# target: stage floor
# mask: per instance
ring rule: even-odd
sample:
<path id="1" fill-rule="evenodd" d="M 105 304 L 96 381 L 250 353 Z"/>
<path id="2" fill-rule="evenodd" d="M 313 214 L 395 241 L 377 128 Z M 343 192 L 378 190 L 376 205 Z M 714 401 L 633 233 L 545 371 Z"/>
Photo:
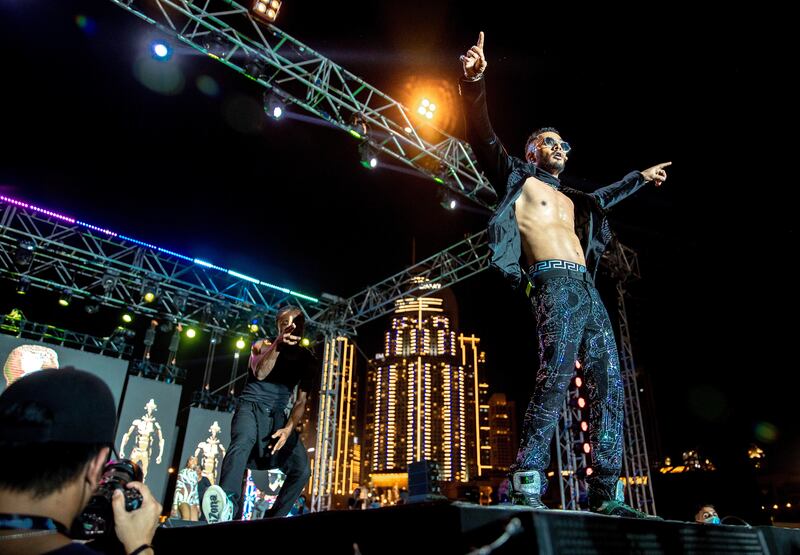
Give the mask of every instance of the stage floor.
<path id="1" fill-rule="evenodd" d="M 743 526 L 705 525 L 674 521 L 635 520 L 569 511 L 540 511 L 504 506 L 487 507 L 457 502 L 440 502 L 407 505 L 360 511 L 330 511 L 289 518 L 201 525 L 170 521 L 157 532 L 154 544 L 158 553 L 297 553 L 365 555 L 396 553 L 418 554 L 439 553 L 465 554 L 498 540 L 509 527 L 517 529 L 509 539 L 491 552 L 498 554 L 522 553 L 567 554 L 619 553 L 676 554 L 706 553 L 769 554 L 800 553 L 800 530 L 761 526 L 749 528 Z"/>

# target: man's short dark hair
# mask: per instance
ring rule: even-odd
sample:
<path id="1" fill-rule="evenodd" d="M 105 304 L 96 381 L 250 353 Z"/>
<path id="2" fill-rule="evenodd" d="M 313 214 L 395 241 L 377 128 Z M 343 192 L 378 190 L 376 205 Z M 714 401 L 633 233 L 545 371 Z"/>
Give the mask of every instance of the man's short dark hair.
<path id="1" fill-rule="evenodd" d="M 26 492 L 37 498 L 45 497 L 60 490 L 82 472 L 86 466 L 100 451 L 104 445 L 96 444 L 55 442 L 35 443 L 24 443 L 0 441 L 0 489 L 19 492 Z M 4 426 L 33 427 L 52 424 L 53 416 L 48 409 L 33 401 L 15 402 L 4 408 L 0 417 Z"/>
<path id="2" fill-rule="evenodd" d="M 557 134 L 560 136 L 561 134 L 556 128 L 552 127 L 542 127 L 533 132 L 529 137 L 526 143 L 525 148 L 525 159 L 528 160 L 528 155 L 532 145 L 538 137 L 542 134 L 546 132 L 552 132 Z"/>
<path id="3" fill-rule="evenodd" d="M 285 314 L 291 312 L 296 312 L 302 314 L 302 310 L 298 307 L 293 305 L 287 305 L 280 308 L 277 313 L 275 318 L 276 322 Z"/>

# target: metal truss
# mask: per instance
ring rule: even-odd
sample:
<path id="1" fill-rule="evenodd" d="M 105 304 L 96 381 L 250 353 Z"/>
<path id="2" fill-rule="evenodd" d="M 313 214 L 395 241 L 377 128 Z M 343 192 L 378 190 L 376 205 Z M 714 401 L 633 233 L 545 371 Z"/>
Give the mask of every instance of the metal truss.
<path id="1" fill-rule="evenodd" d="M 317 416 L 317 431 L 312 471 L 311 488 L 311 511 L 327 510 L 331 508 L 334 481 L 337 427 L 337 416 L 339 412 L 339 397 L 343 374 L 348 368 L 348 343 L 347 338 L 326 333 L 323 361 L 322 383 L 319 392 L 319 408 Z"/>
<path id="2" fill-rule="evenodd" d="M 187 370 L 183 368 L 178 367 L 173 364 L 159 364 L 153 363 L 148 360 L 138 360 L 131 363 L 128 372 L 131 374 L 168 383 L 177 383 L 181 384 L 185 381 L 187 374 Z"/>
<path id="3" fill-rule="evenodd" d="M 94 352 L 106 356 L 115 356 L 119 358 L 129 358 L 133 350 L 133 346 L 125 342 L 122 336 L 116 336 L 102 338 L 58 328 L 49 325 L 36 323 L 17 317 L 5 315 L 0 324 L 0 331 L 6 334 L 51 344 L 55 344 L 84 351 Z"/>
<path id="4" fill-rule="evenodd" d="M 394 310 L 394 301 L 410 295 L 423 296 L 435 294 L 438 290 L 473 276 L 489 267 L 489 254 L 487 231 L 484 230 L 468 237 L 452 246 L 372 286 L 368 287 L 357 294 L 332 305 L 320 315 L 320 320 L 327 322 L 337 322 L 342 329 L 354 328 L 390 313 Z"/>
<path id="5" fill-rule="evenodd" d="M 301 306 L 310 326 L 317 326 L 326 336 L 314 472 L 312 482 L 312 511 L 329 508 L 333 479 L 338 395 L 344 348 L 340 336 L 354 333 L 355 328 L 391 312 L 395 300 L 410 294 L 425 296 L 478 273 L 488 267 L 487 232 L 479 233 L 347 299 L 326 295 L 321 300 L 302 298 L 290 291 L 142 243 L 131 244 L 112 233 L 77 222 L 70 225 L 12 205 L 0 204 L 0 273 L 15 280 L 25 276 L 33 288 L 64 289 L 103 305 L 125 307 L 151 315 L 164 313 L 221 334 L 239 328 L 252 316 L 274 315 L 279 307 L 288 302 Z M 416 118 L 413 111 L 274 26 L 256 20 L 244 6 L 230 0 L 110 0 L 170 36 L 255 81 L 285 103 L 297 105 L 323 121 L 369 144 L 446 188 L 482 206 L 489 207 L 498 199 L 494 190 L 480 172 L 469 145 Z M 626 437 L 626 472 L 629 477 L 649 474 L 626 318 L 620 318 L 624 322 L 622 363 L 627 393 L 626 403 L 636 402 L 625 414 L 638 416 L 633 438 Z M 14 254 L 22 237 L 36 242 L 33 260 L 23 269 Z M 155 306 L 142 303 L 140 295 L 147 284 L 160 289 Z M 643 455 L 629 460 L 630 447 Z M 648 478 L 649 498 L 652 505 L 652 487 Z M 631 253 L 621 249 L 623 259 Z M 624 317 L 624 299 L 619 310 Z"/>
<path id="6" fill-rule="evenodd" d="M 276 27 L 253 17 L 248 8 L 230 0 L 154 0 L 150 2 L 135 0 L 110 0 L 115 4 L 183 43 L 222 63 L 270 90 L 285 103 L 298 106 L 331 125 L 369 143 L 386 155 L 407 165 L 452 191 L 486 208 L 497 200 L 496 192 L 479 170 L 469 145 L 424 121 L 420 122 L 415 112 Z"/>
<path id="7" fill-rule="evenodd" d="M 579 428 L 582 417 L 582 411 L 575 403 L 580 396 L 579 389 L 570 386 L 567 399 L 562 406 L 561 417 L 556 428 L 557 479 L 559 480 L 559 491 L 561 499 L 561 508 L 567 510 L 582 510 L 581 500 L 586 500 L 587 490 L 585 479 L 585 475 L 578 472 L 586 469 L 588 465 L 586 454 L 579 450 L 585 442 L 584 432 Z"/>
<path id="8" fill-rule="evenodd" d="M 604 257 L 606 263 L 604 267 L 616 280 L 617 303 L 620 335 L 620 349 L 619 353 L 622 377 L 625 390 L 625 436 L 624 461 L 625 493 L 627 502 L 632 506 L 648 514 L 655 515 L 656 511 L 651 475 L 637 381 L 637 372 L 633 356 L 629 322 L 625 302 L 627 294 L 626 285 L 632 281 L 641 278 L 636 252 L 616 241 Z"/>
<path id="9" fill-rule="evenodd" d="M 222 334 L 242 333 L 250 319 L 274 316 L 280 306 L 290 303 L 298 306 L 304 311 L 310 326 L 324 327 L 317 316 L 330 304 L 324 299 L 317 300 L 198 260 L 193 259 L 58 215 L 2 197 L 0 204 L 0 275 L 26 283 L 29 287 L 47 289 L 66 293 L 88 302 L 172 320 Z M 153 303 L 145 303 L 141 295 L 147 287 L 158 293 Z"/>
<path id="10" fill-rule="evenodd" d="M 306 314 L 309 324 L 325 334 L 326 339 L 323 381 L 319 401 L 318 444 L 316 448 L 312 503 L 317 508 L 329 507 L 334 467 L 336 429 L 343 337 L 354 334 L 357 326 L 392 312 L 396 300 L 410 294 L 428 295 L 488 268 L 488 246 L 484 230 L 348 299 L 327 295 L 313 303 L 286 291 L 263 286 L 249 278 L 166 251 L 60 215 L 5 198 L 0 203 L 0 275 L 35 288 L 64 292 L 90 303 L 112 307 L 160 318 L 166 317 L 220 334 L 239 333 L 253 316 L 274 316 L 280 306 L 290 302 L 301 307 Z M 157 291 L 156 299 L 151 303 L 145 303 L 141 295 L 147 287 Z"/>

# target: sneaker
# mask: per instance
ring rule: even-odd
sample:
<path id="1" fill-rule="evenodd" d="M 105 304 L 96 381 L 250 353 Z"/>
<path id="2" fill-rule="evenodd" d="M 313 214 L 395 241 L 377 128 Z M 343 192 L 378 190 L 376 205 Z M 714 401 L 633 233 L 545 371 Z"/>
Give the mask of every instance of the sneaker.
<path id="1" fill-rule="evenodd" d="M 595 513 L 611 516 L 616 516 L 639 519 L 663 520 L 662 518 L 652 515 L 647 514 L 632 507 L 622 502 L 615 500 L 606 500 L 598 507 L 593 509 Z"/>
<path id="2" fill-rule="evenodd" d="M 615 493 L 615 500 L 620 502 L 624 502 L 625 496 L 624 487 L 624 483 L 622 479 L 618 479 L 616 486 Z"/>
<path id="3" fill-rule="evenodd" d="M 546 510 L 547 506 L 542 503 L 541 498 L 541 473 L 535 471 L 525 471 L 515 472 L 513 475 L 511 500 L 514 505 L 523 505 L 535 509 Z"/>
<path id="4" fill-rule="evenodd" d="M 233 516 L 233 504 L 228 497 L 224 490 L 218 485 L 213 485 L 208 487 L 203 497 L 202 504 L 202 509 L 208 523 L 224 522 L 232 520 Z"/>

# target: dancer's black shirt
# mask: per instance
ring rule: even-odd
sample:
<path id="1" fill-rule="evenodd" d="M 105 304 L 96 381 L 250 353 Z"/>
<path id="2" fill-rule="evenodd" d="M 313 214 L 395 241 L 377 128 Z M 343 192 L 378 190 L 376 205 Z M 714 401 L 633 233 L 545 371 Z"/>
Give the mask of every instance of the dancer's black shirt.
<path id="1" fill-rule="evenodd" d="M 285 404 L 288 400 L 295 387 L 299 384 L 300 389 L 307 392 L 311 390 L 313 377 L 318 368 L 318 363 L 312 352 L 304 347 L 283 344 L 280 348 L 279 354 L 274 367 L 264 380 L 258 380 L 253 371 L 249 369 L 245 386 L 239 399 L 268 405 L 274 407 L 278 404 Z"/>

